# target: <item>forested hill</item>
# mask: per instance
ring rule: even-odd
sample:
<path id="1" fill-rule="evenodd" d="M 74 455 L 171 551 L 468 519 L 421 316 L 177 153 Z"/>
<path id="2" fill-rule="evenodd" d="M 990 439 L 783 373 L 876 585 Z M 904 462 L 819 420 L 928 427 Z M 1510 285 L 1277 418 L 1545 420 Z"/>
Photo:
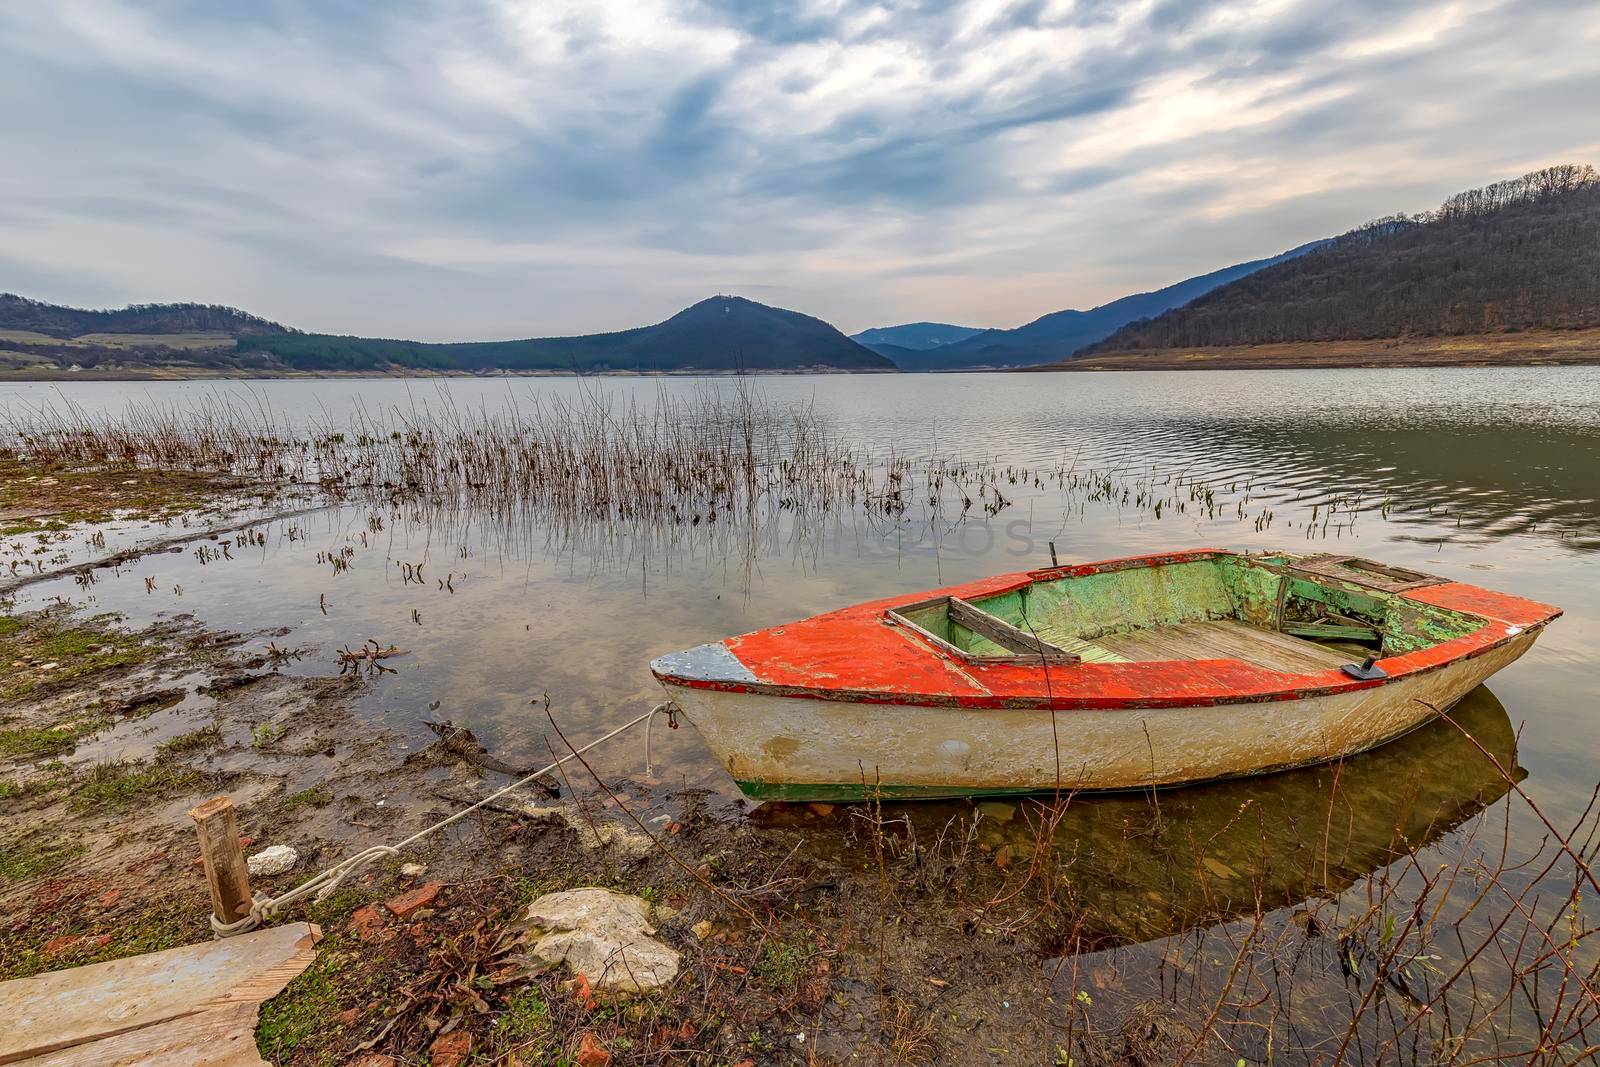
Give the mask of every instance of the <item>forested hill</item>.
<path id="1" fill-rule="evenodd" d="M 872 328 L 849 336 L 853 340 L 876 351 L 880 345 L 902 350 L 921 351 L 959 342 L 984 331 L 980 328 L 922 321 L 887 327 Z"/>
<path id="2" fill-rule="evenodd" d="M 1600 177 L 1591 166 L 1562 165 L 1452 196 L 1437 211 L 1378 220 L 1304 256 L 1269 267 L 1216 289 L 1181 308 L 1124 327 L 1077 355 L 1143 350 L 1502 333 L 1534 329 L 1573 330 L 1600 326 Z"/>
<path id="3" fill-rule="evenodd" d="M 684 370 L 727 371 L 784 371 L 806 369 L 894 371 L 894 363 L 854 342 L 821 319 L 731 296 L 717 296 L 694 304 L 661 323 L 613 333 L 491 342 L 433 343 L 298 333 L 240 338 L 239 352 L 266 356 L 301 371 L 351 371 L 405 369 L 443 371 L 617 371 L 654 372 Z"/>
<path id="4" fill-rule="evenodd" d="M 223 333 L 231 335 L 285 333 L 285 326 L 231 307 L 196 303 L 163 303 L 132 305 L 118 309 L 97 310 L 73 308 L 30 299 L 12 293 L 0 293 L 0 330 L 27 331 L 58 338 L 72 338 L 91 333 L 159 334 Z"/>
<path id="5" fill-rule="evenodd" d="M 1303 245 L 1269 258 L 1233 265 L 1150 292 L 1133 294 L 1085 311 L 1071 309 L 1054 312 L 1012 329 L 990 329 L 942 346 L 906 346 L 902 340 L 890 343 L 924 351 L 907 352 L 876 343 L 873 348 L 894 359 L 903 370 L 929 371 L 1037 365 L 1067 357 L 1079 348 L 1104 337 L 1125 324 L 1186 303 L 1226 283 L 1310 251 L 1324 243 L 1319 241 Z"/>
<path id="6" fill-rule="evenodd" d="M 305 333 L 233 309 L 197 304 L 138 305 L 116 311 L 87 311 L 8 295 L 0 296 L 0 376 L 48 378 L 65 374 L 116 377 L 441 372 L 445 373 L 749 371 L 776 372 L 808 370 L 895 371 L 893 362 L 855 342 L 821 319 L 731 296 L 718 296 L 700 302 L 655 325 L 602 334 L 489 342 L 436 343 Z"/>

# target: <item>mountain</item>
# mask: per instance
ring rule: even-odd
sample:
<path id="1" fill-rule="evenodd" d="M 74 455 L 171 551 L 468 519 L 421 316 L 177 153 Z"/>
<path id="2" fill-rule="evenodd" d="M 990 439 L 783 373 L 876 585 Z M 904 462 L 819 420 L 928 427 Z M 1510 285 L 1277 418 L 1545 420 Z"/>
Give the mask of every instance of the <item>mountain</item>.
<path id="1" fill-rule="evenodd" d="M 925 350 L 908 348 L 892 344 L 880 343 L 873 343 L 864 345 L 875 353 L 888 359 L 899 369 L 913 369 L 925 356 Z"/>
<path id="2" fill-rule="evenodd" d="M 240 338 L 239 351 L 268 356 L 300 371 L 345 371 L 403 369 L 479 372 L 497 370 L 526 371 L 791 371 L 804 369 L 894 371 L 892 362 L 858 344 L 821 319 L 733 296 L 717 296 L 698 302 L 659 324 L 611 333 L 492 342 L 433 343 L 298 333 Z"/>
<path id="3" fill-rule="evenodd" d="M 603 334 L 490 342 L 435 343 L 303 333 L 233 309 L 194 304 L 137 305 L 118 311 L 89 311 L 48 304 L 7 294 L 0 298 L 0 369 L 35 377 L 89 370 L 103 377 L 136 375 L 325 373 L 330 372 L 550 372 L 783 371 L 810 370 L 895 371 L 893 362 L 854 342 L 820 319 L 733 296 L 718 296 L 700 302 L 655 325 Z"/>
<path id="4" fill-rule="evenodd" d="M 980 328 L 928 322 L 917 322 L 897 326 L 873 328 L 851 335 L 851 339 L 876 351 L 886 347 L 898 350 L 923 351 L 959 342 L 984 331 Z M 884 351 L 880 353 L 894 359 L 894 352 Z"/>
<path id="5" fill-rule="evenodd" d="M 9 293 L 0 293 L 0 330 L 26 331 L 63 339 L 70 339 L 93 333 L 142 334 L 186 334 L 217 333 L 231 335 L 286 333 L 286 327 L 231 307 L 193 303 L 165 303 L 132 305 L 119 309 L 97 310 L 79 309 L 37 301 Z"/>
<path id="6" fill-rule="evenodd" d="M 1588 166 L 1562 165 L 1452 196 L 1438 210 L 1415 216 L 1393 216 L 1357 229 L 1294 261 L 1282 263 L 1218 288 L 1182 308 L 1122 328 L 1079 355 L 1295 343 L 1303 344 L 1514 333 L 1531 330 L 1575 331 L 1600 327 L 1600 174 Z"/>
<path id="7" fill-rule="evenodd" d="M 1324 240 L 1302 245 L 1273 257 L 1234 265 L 1151 292 L 1130 295 L 1086 311 L 1066 310 L 1051 313 L 1014 329 L 983 331 L 966 339 L 907 357 L 891 356 L 902 370 L 946 370 L 1037 365 L 1068 357 L 1078 349 L 1106 337 L 1124 325 L 1185 304 L 1225 284 L 1275 265 L 1302 256 L 1328 242 Z"/>

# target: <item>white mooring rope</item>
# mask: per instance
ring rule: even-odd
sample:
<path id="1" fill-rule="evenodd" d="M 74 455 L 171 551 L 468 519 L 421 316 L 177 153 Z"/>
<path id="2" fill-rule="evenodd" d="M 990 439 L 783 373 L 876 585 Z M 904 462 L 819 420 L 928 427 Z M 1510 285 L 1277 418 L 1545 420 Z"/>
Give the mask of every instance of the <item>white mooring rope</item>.
<path id="1" fill-rule="evenodd" d="M 351 874 L 380 858 L 394 855 L 423 838 L 465 817 L 470 813 L 588 751 L 643 723 L 648 723 L 658 714 L 676 715 L 678 708 L 670 701 L 664 701 L 642 715 L 546 766 L 500 789 L 468 807 L 421 830 L 395 845 L 374 845 L 313 876 L 297 886 L 276 897 L 258 893 L 254 895 L 249 914 L 232 923 L 223 923 L 213 912 L 210 916 L 211 927 L 218 938 L 228 937 L 251 930 L 275 917 L 290 905 L 314 893 L 330 894 Z M 649 729 L 647 725 L 646 761 L 649 766 Z"/>

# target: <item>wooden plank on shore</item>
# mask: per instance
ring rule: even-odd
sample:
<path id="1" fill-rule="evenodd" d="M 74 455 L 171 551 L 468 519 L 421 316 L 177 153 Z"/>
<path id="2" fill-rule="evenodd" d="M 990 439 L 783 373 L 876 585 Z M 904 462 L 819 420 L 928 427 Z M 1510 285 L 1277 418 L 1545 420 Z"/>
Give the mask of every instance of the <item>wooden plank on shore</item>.
<path id="1" fill-rule="evenodd" d="M 252 1038 L 242 1044 L 226 1035 L 241 1032 L 250 1039 L 259 1004 L 277 994 L 314 960 L 321 931 L 315 924 L 295 923 L 229 938 L 112 961 L 51 972 L 0 984 L 0 1064 L 43 1065 L 129 1063 L 197 1064 L 258 1063 Z"/>
<path id="2" fill-rule="evenodd" d="M 254 1035 L 260 1005 L 241 1003 L 201 1012 L 153 1026 L 62 1049 L 23 1061 L 26 1067 L 168 1067 L 266 1067 L 267 1063 L 258 1052 Z"/>

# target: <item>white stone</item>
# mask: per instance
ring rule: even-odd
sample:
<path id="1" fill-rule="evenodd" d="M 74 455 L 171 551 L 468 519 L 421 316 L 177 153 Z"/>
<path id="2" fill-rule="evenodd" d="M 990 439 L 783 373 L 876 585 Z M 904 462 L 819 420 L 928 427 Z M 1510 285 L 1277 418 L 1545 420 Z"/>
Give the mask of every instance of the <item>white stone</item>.
<path id="1" fill-rule="evenodd" d="M 997 823 L 1008 823 L 1014 818 L 1017 809 L 1015 805 L 996 801 L 987 801 L 977 804 L 977 810 L 985 818 Z"/>
<path id="2" fill-rule="evenodd" d="M 284 845 L 274 845 L 248 857 L 246 865 L 251 876 L 270 876 L 284 873 L 292 869 L 298 861 L 298 853 L 294 848 Z"/>
<path id="3" fill-rule="evenodd" d="M 549 894 L 531 902 L 524 919 L 535 939 L 530 950 L 537 963 L 549 968 L 563 963 L 597 989 L 637 992 L 653 989 L 670 982 L 679 972 L 680 954 L 654 938 L 650 905 L 644 899 L 593 886 Z"/>
<path id="4" fill-rule="evenodd" d="M 652 839 L 647 835 L 617 823 L 603 820 L 592 822 L 574 805 L 558 805 L 542 806 L 523 803 L 522 810 L 531 818 L 541 820 L 560 820 L 575 830 L 586 847 L 602 851 L 609 850 L 629 858 L 636 858 L 649 852 L 654 846 Z"/>
<path id="5" fill-rule="evenodd" d="M 427 869 L 427 865 L 420 863 L 407 863 L 401 866 L 400 872 L 401 876 L 409 878 L 419 877 L 426 873 Z"/>

